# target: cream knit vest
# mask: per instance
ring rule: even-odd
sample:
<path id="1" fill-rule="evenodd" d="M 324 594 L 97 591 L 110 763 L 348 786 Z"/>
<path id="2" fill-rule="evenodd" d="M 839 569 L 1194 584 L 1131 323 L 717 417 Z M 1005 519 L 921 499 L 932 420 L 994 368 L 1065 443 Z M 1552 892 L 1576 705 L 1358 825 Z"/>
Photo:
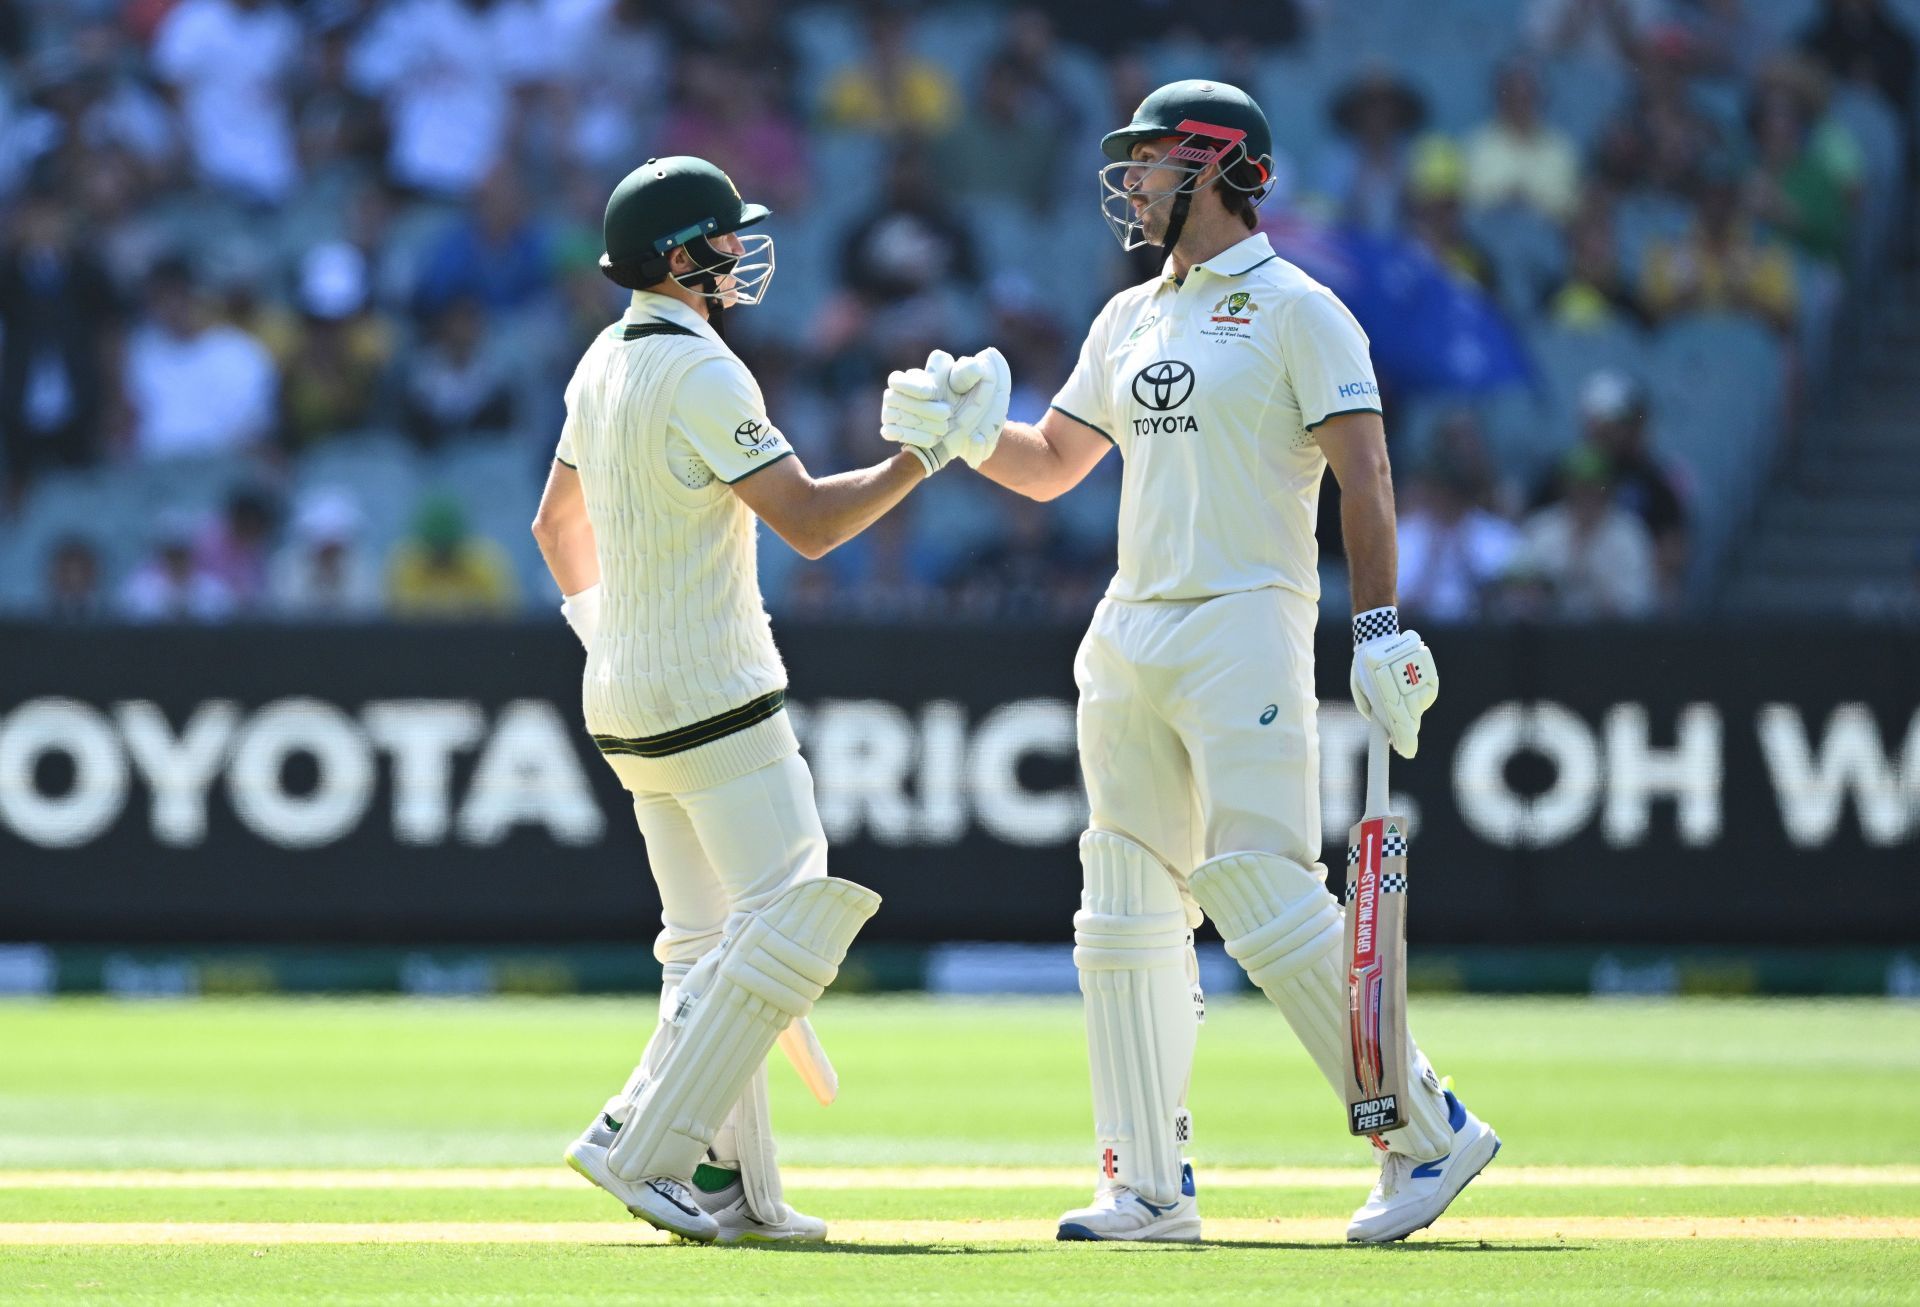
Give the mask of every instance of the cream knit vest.
<path id="1" fill-rule="evenodd" d="M 702 396 L 680 392 L 680 382 L 697 363 L 731 354 L 720 343 L 698 334 L 656 334 L 631 338 L 631 319 L 600 334 L 581 363 L 570 412 L 573 446 L 601 568 L 602 609 L 598 635 L 587 659 L 582 695 L 586 722 L 604 753 L 620 758 L 622 778 L 631 787 L 676 791 L 720 783 L 790 754 L 798 747 L 782 705 L 787 680 L 758 588 L 754 514 L 717 478 L 692 489 L 673 474 L 667 451 L 668 420 L 676 405 L 698 405 Z"/>

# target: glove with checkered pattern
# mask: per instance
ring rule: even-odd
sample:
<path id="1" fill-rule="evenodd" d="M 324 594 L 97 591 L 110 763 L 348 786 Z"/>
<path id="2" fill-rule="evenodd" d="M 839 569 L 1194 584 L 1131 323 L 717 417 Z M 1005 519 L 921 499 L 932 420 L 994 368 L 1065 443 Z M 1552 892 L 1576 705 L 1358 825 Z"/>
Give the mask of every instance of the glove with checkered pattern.
<path id="1" fill-rule="evenodd" d="M 1438 696 L 1438 678 L 1432 654 L 1416 630 L 1400 631 L 1396 607 L 1381 607 L 1356 615 L 1353 620 L 1355 647 L 1349 686 L 1357 708 L 1364 718 L 1385 724 L 1393 750 L 1409 760 L 1417 753 L 1420 719 Z"/>

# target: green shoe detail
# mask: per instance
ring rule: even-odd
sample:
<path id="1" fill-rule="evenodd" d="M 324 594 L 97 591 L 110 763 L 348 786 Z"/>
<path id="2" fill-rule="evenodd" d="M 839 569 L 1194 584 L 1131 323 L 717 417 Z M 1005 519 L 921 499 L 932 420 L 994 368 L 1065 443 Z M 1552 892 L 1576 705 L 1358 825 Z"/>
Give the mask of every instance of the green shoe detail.
<path id="1" fill-rule="evenodd" d="M 603 1113 L 603 1124 L 610 1130 L 616 1133 L 622 1128 L 622 1123 L 615 1120 L 608 1114 Z"/>
<path id="2" fill-rule="evenodd" d="M 738 1170 L 727 1169 L 703 1162 L 696 1167 L 692 1177 L 692 1184 L 704 1193 L 718 1193 L 739 1181 L 740 1174 Z"/>

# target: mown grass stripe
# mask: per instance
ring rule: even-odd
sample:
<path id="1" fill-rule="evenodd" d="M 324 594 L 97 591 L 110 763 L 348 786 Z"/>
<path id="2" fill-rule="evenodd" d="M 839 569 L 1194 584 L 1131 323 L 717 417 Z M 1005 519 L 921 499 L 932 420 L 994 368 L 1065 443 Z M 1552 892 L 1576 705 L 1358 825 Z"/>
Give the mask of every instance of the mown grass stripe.
<path id="1" fill-rule="evenodd" d="M 549 1167 L 486 1168 L 219 1170 L 0 1170 L 0 1189 L 164 1189 L 531 1190 L 576 1188 L 583 1182 L 559 1164 Z M 1479 1187 L 1597 1188 L 1623 1187 L 1646 1188 L 1820 1186 L 1920 1186 L 1920 1166 L 1511 1166 L 1496 1164 L 1474 1182 Z M 1090 1180 L 1085 1168 L 914 1167 L 786 1167 L 782 1176 L 793 1188 L 820 1190 L 869 1189 L 914 1190 L 1023 1187 L 1084 1187 Z M 1369 1167 L 1202 1168 L 1198 1171 L 1209 1188 L 1347 1188 L 1368 1183 L 1373 1173 Z"/>
<path id="2" fill-rule="evenodd" d="M 639 1223 L 587 1222 L 516 1223 L 512 1222 L 270 1223 L 255 1222 L 0 1223 L 0 1246 L 371 1244 L 619 1244 L 664 1242 L 665 1236 Z M 1451 1243 L 1564 1242 L 1631 1240 L 1920 1240 L 1920 1217 L 1517 1217 L 1450 1220 L 1417 1238 Z M 1036 1220 L 932 1221 L 867 1220 L 835 1223 L 831 1231 L 834 1242 L 905 1244 L 1051 1242 L 1055 1224 Z M 1273 1244 L 1326 1244 L 1343 1242 L 1342 1223 L 1334 1219 L 1208 1220 L 1205 1231 L 1210 1242 Z"/>

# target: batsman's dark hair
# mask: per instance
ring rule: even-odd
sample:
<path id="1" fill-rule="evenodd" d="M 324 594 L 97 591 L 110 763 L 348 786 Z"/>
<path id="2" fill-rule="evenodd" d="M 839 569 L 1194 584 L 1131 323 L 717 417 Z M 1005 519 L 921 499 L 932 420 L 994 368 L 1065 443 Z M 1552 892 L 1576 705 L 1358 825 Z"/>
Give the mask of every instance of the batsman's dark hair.
<path id="1" fill-rule="evenodd" d="M 1216 188 L 1228 213 L 1238 217 L 1249 231 L 1256 229 L 1258 221 L 1255 210 L 1255 198 L 1265 182 L 1259 166 L 1250 160 L 1243 158 L 1226 169 Z"/>

